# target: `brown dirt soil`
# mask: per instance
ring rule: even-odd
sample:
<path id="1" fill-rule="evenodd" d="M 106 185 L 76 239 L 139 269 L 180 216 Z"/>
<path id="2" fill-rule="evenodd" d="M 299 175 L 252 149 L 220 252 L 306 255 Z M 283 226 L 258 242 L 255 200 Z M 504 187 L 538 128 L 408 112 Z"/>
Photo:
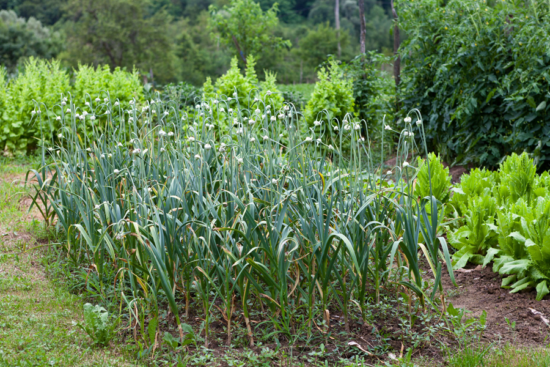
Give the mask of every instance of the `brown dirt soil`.
<path id="1" fill-rule="evenodd" d="M 511 294 L 509 289 L 501 288 L 502 277 L 498 273 L 493 273 L 490 266 L 483 268 L 479 266 L 472 266 L 462 271 L 454 272 L 459 288 L 453 286 L 448 276 L 444 276 L 444 286 L 446 290 L 458 289 L 458 295 L 447 299 L 453 306 L 463 308 L 471 312 L 471 316 L 480 316 L 483 311 L 487 311 L 487 322 L 484 337 L 488 342 L 509 342 L 515 345 L 528 346 L 546 346 L 550 341 L 550 327 L 542 320 L 550 317 L 550 302 L 549 297 L 541 301 L 536 301 L 536 291 L 532 288 L 516 294 Z M 505 318 L 511 323 L 515 322 L 515 329 L 511 328 Z M 536 314 L 531 310 L 539 311 L 543 316 Z"/>

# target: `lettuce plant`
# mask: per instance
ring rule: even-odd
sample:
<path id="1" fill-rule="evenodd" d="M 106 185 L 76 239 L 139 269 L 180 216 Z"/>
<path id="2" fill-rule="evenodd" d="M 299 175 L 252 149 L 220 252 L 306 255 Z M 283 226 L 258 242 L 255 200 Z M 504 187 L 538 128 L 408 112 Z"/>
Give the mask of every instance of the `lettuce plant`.
<path id="1" fill-rule="evenodd" d="M 445 168 L 441 162 L 440 157 L 433 153 L 428 154 L 428 162 L 418 157 L 418 161 L 419 169 L 417 175 L 417 179 L 415 187 L 415 195 L 424 198 L 424 197 L 433 195 L 437 200 L 443 204 L 447 203 L 450 198 L 451 178 L 449 174 L 449 168 Z"/>
<path id="2" fill-rule="evenodd" d="M 93 305 L 87 302 L 84 306 L 84 324 L 76 324 L 88 334 L 95 344 L 106 346 L 115 335 L 116 322 L 114 322 L 106 309 L 98 305 Z"/>
<path id="3" fill-rule="evenodd" d="M 448 234 L 450 242 L 458 251 L 453 255 L 455 269 L 465 266 L 467 262 L 481 263 L 485 266 L 493 260 L 493 271 L 505 276 L 502 282 L 503 287 L 510 288 L 512 292 L 518 292 L 529 287 L 536 287 L 538 301 L 549 293 L 550 277 L 550 196 L 548 192 L 549 176 L 547 172 L 537 176 L 533 160 L 524 152 L 520 155 L 513 154 L 502 163 L 498 172 L 493 173 L 476 169 L 468 176 L 464 176 L 461 183 L 454 191 L 451 203 L 465 217 L 465 224 L 455 231 Z"/>

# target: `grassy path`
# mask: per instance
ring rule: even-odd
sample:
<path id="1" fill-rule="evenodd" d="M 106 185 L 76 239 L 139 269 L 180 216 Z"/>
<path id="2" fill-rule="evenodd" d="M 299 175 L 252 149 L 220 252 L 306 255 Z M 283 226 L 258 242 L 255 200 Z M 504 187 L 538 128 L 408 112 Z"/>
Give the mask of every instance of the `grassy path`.
<path id="1" fill-rule="evenodd" d="M 135 364 L 127 362 L 120 344 L 114 344 L 109 348 L 93 348 L 90 338 L 74 324 L 83 320 L 82 301 L 78 296 L 71 294 L 59 284 L 46 277 L 44 265 L 44 247 L 39 250 L 23 252 L 33 247 L 48 244 L 39 221 L 39 213 L 28 213 L 28 192 L 23 183 L 28 166 L 0 163 L 0 366 L 130 366 Z"/>

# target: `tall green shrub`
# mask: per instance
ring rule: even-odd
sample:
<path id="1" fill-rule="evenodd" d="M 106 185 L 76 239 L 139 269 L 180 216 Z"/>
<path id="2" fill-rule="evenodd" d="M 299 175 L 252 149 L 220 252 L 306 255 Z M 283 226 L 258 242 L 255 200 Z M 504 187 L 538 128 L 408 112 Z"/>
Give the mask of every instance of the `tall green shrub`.
<path id="1" fill-rule="evenodd" d="M 50 62 L 31 58 L 24 66 L 24 71 L 15 79 L 10 82 L 7 87 L 7 93 L 4 92 L 4 97 L 8 102 L 0 117 L 0 148 L 13 153 L 23 153 L 37 144 L 37 139 L 41 138 L 42 134 L 46 136 L 53 134 L 56 129 L 55 113 L 53 107 L 61 102 L 61 96 L 69 90 L 69 78 L 66 72 L 60 68 L 59 62 L 55 61 Z"/>
<path id="2" fill-rule="evenodd" d="M 394 80 L 380 66 L 390 63 L 390 58 L 382 54 L 371 51 L 366 54 L 357 56 L 348 64 L 342 66 L 346 76 L 353 80 L 353 94 L 355 101 L 355 106 L 356 116 L 366 122 L 369 127 L 370 132 L 375 132 L 380 131 L 384 120 L 388 123 L 393 120 L 395 101 L 395 94 L 396 90 Z"/>
<path id="3" fill-rule="evenodd" d="M 333 126 L 340 125 L 344 126 L 343 122 L 347 114 L 354 115 L 354 106 L 353 83 L 352 79 L 346 78 L 342 70 L 335 61 L 331 61 L 328 67 L 321 68 L 318 73 L 318 79 L 311 97 L 306 106 L 304 113 L 304 117 L 307 123 L 314 128 L 317 135 L 323 135 L 326 139 L 330 136 Z M 333 122 L 334 118 L 338 120 L 338 124 Z"/>
<path id="4" fill-rule="evenodd" d="M 122 104 L 128 103 L 131 99 L 143 100 L 144 97 L 143 90 L 138 73 L 135 69 L 131 73 L 123 69 L 117 67 L 111 72 L 109 65 L 100 66 L 96 68 L 86 65 L 79 65 L 78 69 L 75 73 L 75 81 L 72 89 L 75 102 L 83 104 L 91 99 L 94 100 L 99 97 L 102 100 L 108 96 L 113 101 L 117 100 Z"/>
<path id="5" fill-rule="evenodd" d="M 236 116 L 230 111 L 235 111 L 240 108 L 246 108 L 250 110 L 262 109 L 265 113 L 264 107 L 269 106 L 271 115 L 275 115 L 282 109 L 284 100 L 282 94 L 278 89 L 276 85 L 276 78 L 274 74 L 266 72 L 265 81 L 259 82 L 255 69 L 255 60 L 253 56 L 249 56 L 247 66 L 243 74 L 238 65 L 238 61 L 236 57 L 232 59 L 231 66 L 229 70 L 221 77 L 217 79 L 214 85 L 208 77 L 203 87 L 203 98 L 206 102 L 215 101 L 212 115 L 217 131 L 227 132 L 229 123 L 233 123 L 233 120 Z M 255 116 L 256 120 L 270 119 L 270 115 L 267 114 Z"/>
<path id="6" fill-rule="evenodd" d="M 513 152 L 529 152 L 541 168 L 548 168 L 550 164 L 550 106 L 547 102 L 550 90 L 550 54 L 547 47 L 550 42 L 550 11 L 547 3 L 534 1 L 530 2 L 515 0 L 484 2 L 469 0 L 452 0 L 443 4 L 432 0 L 420 0 L 413 2 L 400 1 L 399 5 L 400 25 L 409 36 L 400 49 L 404 64 L 401 97 L 405 111 L 416 107 L 428 118 L 425 122 L 427 137 L 432 148 L 440 152 L 445 161 L 469 162 L 496 167 L 503 157 Z"/>

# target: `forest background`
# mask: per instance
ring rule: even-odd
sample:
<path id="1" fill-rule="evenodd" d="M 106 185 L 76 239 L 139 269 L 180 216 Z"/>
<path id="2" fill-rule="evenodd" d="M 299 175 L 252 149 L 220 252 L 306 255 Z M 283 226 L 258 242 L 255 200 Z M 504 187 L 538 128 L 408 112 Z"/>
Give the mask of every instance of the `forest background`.
<path id="1" fill-rule="evenodd" d="M 220 31 L 220 24 L 227 16 L 228 0 L 0 0 L 0 10 L 8 10 L 0 15 L 0 61 L 13 75 L 23 59 L 33 56 L 44 58 L 57 58 L 67 67 L 77 67 L 79 63 L 96 65 L 105 64 L 130 70 L 135 66 L 145 80 L 156 85 L 183 81 L 200 87 L 209 76 L 214 79 L 224 74 L 230 66 L 230 59 L 237 54 L 243 65 L 246 56 L 238 52 L 235 42 Z M 270 35 L 268 40 L 254 39 L 253 51 L 258 71 L 269 70 L 276 73 L 278 82 L 282 84 L 308 83 L 316 81 L 316 68 L 331 55 L 342 60 L 348 60 L 360 53 L 360 14 L 358 0 L 258 0 L 266 20 L 262 25 L 268 29 L 248 29 L 242 31 L 249 35 Z M 366 27 L 365 49 L 384 53 L 390 56 L 393 40 L 390 29 L 392 25 L 390 0 L 364 0 Z M 243 18 L 254 16 L 254 8 L 244 0 L 240 4 Z"/>

